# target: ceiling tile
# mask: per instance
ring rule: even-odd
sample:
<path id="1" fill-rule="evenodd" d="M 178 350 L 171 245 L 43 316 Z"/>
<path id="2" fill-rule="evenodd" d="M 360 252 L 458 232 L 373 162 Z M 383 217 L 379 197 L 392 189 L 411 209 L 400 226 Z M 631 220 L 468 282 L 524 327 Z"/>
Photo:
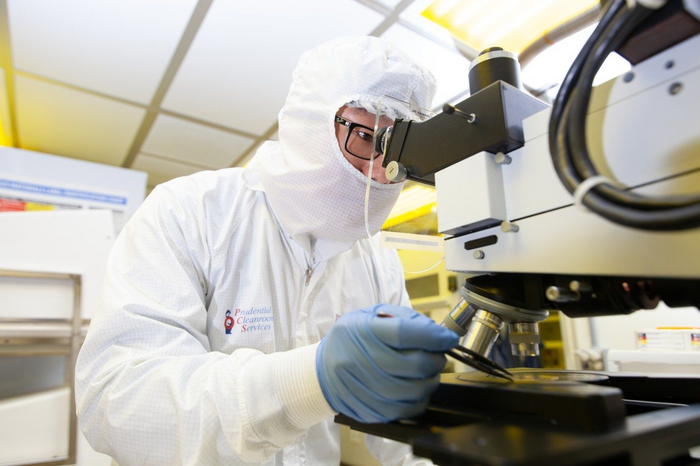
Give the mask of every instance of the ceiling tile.
<path id="1" fill-rule="evenodd" d="M 394 9 L 401 1 L 402 0 L 378 0 L 378 2 L 390 8 Z"/>
<path id="2" fill-rule="evenodd" d="M 253 158 L 259 149 L 266 143 L 272 141 L 278 141 L 279 139 L 278 132 L 276 132 L 268 138 L 270 139 L 259 142 L 250 152 L 245 155 L 245 158 L 238 160 L 236 166 L 240 166 L 244 167 L 248 165 L 248 164 Z"/>
<path id="3" fill-rule="evenodd" d="M 535 89 L 547 89 L 546 94 L 553 101 L 556 96 L 563 81 L 573 62 L 598 24 L 594 24 L 565 38 L 539 53 L 522 71 L 522 82 Z M 626 60 L 613 51 L 602 64 L 593 81 L 593 87 L 618 76 L 630 70 L 631 66 Z"/>
<path id="4" fill-rule="evenodd" d="M 400 17 L 402 21 L 410 23 L 414 25 L 425 25 L 431 29 L 431 32 L 439 30 L 451 37 L 450 33 L 445 29 L 439 26 L 435 23 L 422 16 L 421 13 L 437 0 L 415 0 L 401 12 Z"/>
<path id="5" fill-rule="evenodd" d="M 149 103 L 177 46 L 197 0 L 111 0 L 8 0 L 13 63 L 16 68 L 67 83 L 142 103 Z"/>
<path id="6" fill-rule="evenodd" d="M 420 14 L 431 5 L 436 0 L 414 0 L 408 7 L 401 12 L 400 17 L 401 24 L 408 25 L 421 32 L 437 42 L 451 49 L 455 46 L 456 41 L 448 30 L 432 21 Z M 459 52 L 455 47 L 455 51 Z"/>
<path id="7" fill-rule="evenodd" d="M 258 135 L 262 134 L 274 124 L 287 94 L 293 69 L 302 53 L 327 40 L 344 35 L 369 33 L 383 20 L 383 16 L 353 0 L 338 0 L 333 2 L 268 0 L 252 2 L 214 2 L 199 31 L 163 102 L 163 108 Z"/>
<path id="8" fill-rule="evenodd" d="M 245 157 L 237 162 L 237 166 L 244 167 L 246 167 L 254 157 L 262 145 L 269 141 L 263 141 L 259 143 L 250 151 L 250 152 L 245 155 Z"/>
<path id="9" fill-rule="evenodd" d="M 432 41 L 396 23 L 381 36 L 391 41 L 415 60 L 430 70 L 435 77 L 438 85 L 437 92 L 432 104 L 432 108 L 440 107 L 445 102 L 457 95 L 464 92 L 468 87 L 468 77 L 469 61 L 458 53 L 455 48 L 451 50 Z"/>
<path id="10" fill-rule="evenodd" d="M 406 16 L 414 16 L 418 15 L 437 0 L 414 0 L 402 11 L 401 15 L 402 19 Z"/>
<path id="11" fill-rule="evenodd" d="M 202 168 L 193 166 L 170 160 L 166 160 L 141 153 L 136 158 L 130 168 L 137 170 L 143 171 L 148 173 L 147 186 L 152 187 L 177 177 L 186 176 L 203 170 Z"/>
<path id="12" fill-rule="evenodd" d="M 141 149 L 144 152 L 212 168 L 219 168 L 230 167 L 256 140 L 248 138 L 184 120 L 164 115 L 159 115 Z"/>
<path id="13" fill-rule="evenodd" d="M 18 137 L 22 148 L 114 165 L 122 165 L 145 113 L 144 109 L 22 76 L 16 75 L 15 79 Z"/>

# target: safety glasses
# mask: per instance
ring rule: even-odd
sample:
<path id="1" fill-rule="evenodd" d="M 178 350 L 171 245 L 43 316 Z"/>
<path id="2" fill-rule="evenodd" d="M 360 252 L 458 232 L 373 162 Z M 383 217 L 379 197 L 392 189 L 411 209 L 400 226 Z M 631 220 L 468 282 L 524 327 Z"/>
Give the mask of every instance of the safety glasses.
<path id="1" fill-rule="evenodd" d="M 370 160 L 372 156 L 374 133 L 373 129 L 348 120 L 337 115 L 335 115 L 335 122 L 340 124 L 346 126 L 347 130 L 344 146 L 345 150 L 351 155 L 364 160 Z M 377 153 L 374 158 L 382 154 Z"/>

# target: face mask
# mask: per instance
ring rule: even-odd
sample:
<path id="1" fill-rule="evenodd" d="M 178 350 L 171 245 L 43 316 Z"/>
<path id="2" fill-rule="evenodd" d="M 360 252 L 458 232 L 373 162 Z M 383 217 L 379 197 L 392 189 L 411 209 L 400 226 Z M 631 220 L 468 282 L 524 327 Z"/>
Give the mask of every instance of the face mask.
<path id="1" fill-rule="evenodd" d="M 367 235 L 364 219 L 365 177 L 347 161 L 340 150 L 335 134 L 334 117 L 339 108 L 350 102 L 361 102 L 363 107 L 371 106 L 383 96 L 390 95 L 404 102 L 415 102 L 417 107 L 428 107 L 434 92 L 434 80 L 431 75 L 386 41 L 372 37 L 352 37 L 331 41 L 303 55 L 292 77 L 292 83 L 286 103 L 279 116 L 279 144 L 265 146 L 265 150 L 256 154 L 257 168 L 271 206 L 285 230 L 294 237 L 311 236 L 317 240 L 335 243 L 352 243 Z M 371 234 L 379 231 L 400 193 L 402 185 L 384 185 L 373 181 L 370 185 L 369 224 Z"/>

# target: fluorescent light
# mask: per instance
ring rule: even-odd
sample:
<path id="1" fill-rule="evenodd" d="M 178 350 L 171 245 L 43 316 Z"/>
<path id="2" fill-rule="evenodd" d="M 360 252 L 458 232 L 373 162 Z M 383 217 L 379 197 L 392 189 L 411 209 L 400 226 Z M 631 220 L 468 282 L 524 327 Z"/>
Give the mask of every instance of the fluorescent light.
<path id="1" fill-rule="evenodd" d="M 436 194 L 434 188 L 416 184 L 406 188 L 402 191 L 384 226 L 386 228 L 418 217 L 430 213 L 436 204 Z"/>
<path id="2" fill-rule="evenodd" d="M 7 97 L 6 86 L 0 86 L 0 146 L 13 146 L 11 123 L 8 98 Z M 0 82 L 5 82 L 5 77 L 4 70 L 0 68 Z"/>
<path id="3" fill-rule="evenodd" d="M 482 50 L 489 47 L 499 46 L 516 54 L 547 31 L 597 4 L 599 0 L 540 0 L 536 2 L 520 0 L 436 0 L 422 12 L 423 16 L 448 30 L 454 38 L 477 50 Z"/>
<path id="4" fill-rule="evenodd" d="M 517 17 L 510 20 L 506 23 L 500 23 L 495 30 L 485 37 L 484 42 L 487 44 L 497 44 L 515 30 L 517 30 L 521 27 L 529 27 L 530 24 L 525 23 L 532 23 L 543 10 L 551 6 L 544 2 L 540 2 L 521 12 Z"/>

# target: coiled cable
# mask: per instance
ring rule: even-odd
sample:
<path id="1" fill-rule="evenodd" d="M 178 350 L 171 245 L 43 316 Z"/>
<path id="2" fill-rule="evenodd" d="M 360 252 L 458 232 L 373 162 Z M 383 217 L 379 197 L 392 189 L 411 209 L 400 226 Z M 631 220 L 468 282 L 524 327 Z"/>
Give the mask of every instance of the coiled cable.
<path id="1" fill-rule="evenodd" d="M 571 67 L 561 86 L 553 105 L 549 129 L 549 143 L 552 160 L 558 175 L 567 190 L 573 194 L 582 182 L 599 174 L 591 160 L 586 141 L 586 121 L 592 88 L 593 78 L 609 54 L 623 43 L 634 29 L 654 11 L 637 4 L 630 8 L 625 0 L 610 0 L 605 6 L 600 23 L 584 46 Z M 662 231 L 683 230 L 700 226 L 700 195 L 646 196 L 632 192 L 614 183 L 601 183 L 592 188 L 582 197 L 582 203 L 590 210 L 613 222 L 638 229 Z"/>

